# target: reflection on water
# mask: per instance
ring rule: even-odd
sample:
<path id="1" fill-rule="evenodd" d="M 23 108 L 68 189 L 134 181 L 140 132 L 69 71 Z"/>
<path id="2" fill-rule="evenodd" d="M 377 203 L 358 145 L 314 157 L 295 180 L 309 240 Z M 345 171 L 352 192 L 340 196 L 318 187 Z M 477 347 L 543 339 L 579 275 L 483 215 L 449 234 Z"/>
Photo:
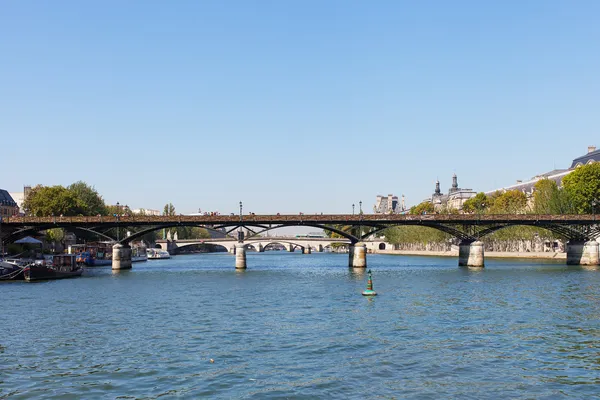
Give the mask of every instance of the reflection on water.
<path id="1" fill-rule="evenodd" d="M 235 270 L 232 254 L 203 254 L 135 264 L 132 270 L 112 271 L 110 267 L 87 269 L 80 279 L 32 283 L 0 284 L 0 294 L 3 304 L 3 334 L 0 338 L 0 397 L 23 398 L 161 398 L 361 398 L 369 396 L 384 398 L 589 398 L 597 395 L 600 364 L 600 272 L 596 268 L 567 267 L 557 262 L 486 260 L 486 269 L 458 268 L 457 259 L 368 255 L 377 297 L 362 297 L 367 281 L 366 270 L 347 268 L 347 254 L 248 253 L 248 270 Z"/>

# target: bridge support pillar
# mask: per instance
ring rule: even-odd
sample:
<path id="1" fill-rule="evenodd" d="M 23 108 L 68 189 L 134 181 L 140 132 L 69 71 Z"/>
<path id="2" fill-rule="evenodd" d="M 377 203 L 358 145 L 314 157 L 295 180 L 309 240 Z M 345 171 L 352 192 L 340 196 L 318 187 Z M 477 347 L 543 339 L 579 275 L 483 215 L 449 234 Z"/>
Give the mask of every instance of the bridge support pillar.
<path id="1" fill-rule="evenodd" d="M 287 251 L 290 252 L 294 252 L 294 245 L 290 244 L 286 244 L 288 245 L 285 245 Z"/>
<path id="2" fill-rule="evenodd" d="M 237 243 L 235 246 L 235 268 L 238 269 L 245 269 L 247 268 L 246 259 L 246 251 L 243 243 Z"/>
<path id="3" fill-rule="evenodd" d="M 302 252 L 304 254 L 311 254 L 311 249 L 310 245 L 308 245 L 303 247 Z"/>
<path id="4" fill-rule="evenodd" d="M 228 249 L 228 252 L 231 254 L 236 254 L 236 250 L 235 246 L 232 246 L 232 247 Z"/>
<path id="5" fill-rule="evenodd" d="M 317 247 L 317 252 L 323 252 L 323 246 L 322 244 L 318 244 Z"/>
<path id="6" fill-rule="evenodd" d="M 459 266 L 476 267 L 484 268 L 484 251 L 483 242 L 479 241 L 473 242 L 461 242 L 459 245 Z"/>
<path id="7" fill-rule="evenodd" d="M 260 243 L 255 246 L 257 252 L 264 252 L 264 246 Z"/>
<path id="8" fill-rule="evenodd" d="M 119 243 L 113 246 L 112 257 L 112 269 L 115 270 L 131 269 L 132 267 L 131 247 L 128 245 L 123 245 Z"/>
<path id="9" fill-rule="evenodd" d="M 567 244 L 567 265 L 600 265 L 599 250 L 599 243 L 595 241 L 569 241 Z"/>
<path id="10" fill-rule="evenodd" d="M 349 249 L 349 268 L 367 268 L 367 263 L 366 255 L 367 253 L 366 248 L 366 244 L 362 243 L 358 243 L 354 244 L 350 244 Z"/>

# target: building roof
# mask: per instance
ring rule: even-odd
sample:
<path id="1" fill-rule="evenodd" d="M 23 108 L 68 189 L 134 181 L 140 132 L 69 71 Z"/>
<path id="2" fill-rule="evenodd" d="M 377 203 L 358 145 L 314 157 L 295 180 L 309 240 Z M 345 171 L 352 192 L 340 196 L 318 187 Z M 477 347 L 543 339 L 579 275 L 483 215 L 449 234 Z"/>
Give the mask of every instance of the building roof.
<path id="1" fill-rule="evenodd" d="M 17 207 L 17 204 L 6 190 L 0 189 L 0 205 L 5 206 Z"/>
<path id="2" fill-rule="evenodd" d="M 550 173 L 542 174 L 528 181 L 524 182 L 517 183 L 517 184 L 485 192 L 486 196 L 492 194 L 498 191 L 502 191 L 517 190 L 522 191 L 526 193 L 531 193 L 535 185 L 539 180 L 543 179 L 547 179 L 555 181 L 559 187 L 563 178 L 563 177 L 572 172 L 574 170 L 562 170 L 562 172 L 550 175 Z"/>
<path id="3" fill-rule="evenodd" d="M 571 165 L 571 168 L 575 168 L 578 165 L 584 165 L 588 163 L 590 161 L 600 162 L 600 150 L 597 150 L 589 152 L 588 153 L 584 155 L 574 159 Z"/>

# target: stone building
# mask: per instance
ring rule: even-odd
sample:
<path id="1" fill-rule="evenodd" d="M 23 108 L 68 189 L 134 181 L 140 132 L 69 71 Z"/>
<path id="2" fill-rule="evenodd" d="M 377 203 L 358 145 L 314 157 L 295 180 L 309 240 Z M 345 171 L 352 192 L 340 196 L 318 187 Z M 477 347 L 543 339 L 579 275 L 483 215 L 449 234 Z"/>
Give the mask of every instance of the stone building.
<path id="1" fill-rule="evenodd" d="M 0 217 L 4 218 L 5 217 L 17 216 L 19 213 L 19 208 L 17 204 L 6 190 L 0 189 Z"/>
<path id="2" fill-rule="evenodd" d="M 557 169 L 537 175 L 526 181 L 518 180 L 515 184 L 485 192 L 487 196 L 499 191 L 504 192 L 511 190 L 518 190 L 523 192 L 527 196 L 530 206 L 533 199 L 533 194 L 535 185 L 539 180 L 544 179 L 553 180 L 561 188 L 563 178 L 572 172 L 578 167 L 584 165 L 591 164 L 595 162 L 600 162 L 600 150 L 596 150 L 596 146 L 588 146 L 587 153 L 574 159 L 571 164 L 570 168 L 566 169 Z"/>
<path id="3" fill-rule="evenodd" d="M 398 197 L 392 194 L 388 194 L 387 198 L 381 195 L 377 196 L 375 205 L 373 206 L 373 210 L 375 214 L 394 214 L 401 213 L 406 211 L 404 194 L 402 195 L 402 199 L 400 203 L 398 201 Z"/>
<path id="4" fill-rule="evenodd" d="M 457 175 L 453 173 L 452 181 L 452 185 L 447 194 L 441 192 L 439 179 L 436 182 L 435 190 L 431 198 L 424 200 L 431 202 L 434 206 L 434 210 L 438 212 L 444 210 L 462 210 L 463 203 L 476 195 L 476 192 L 471 189 L 466 189 L 458 187 Z"/>

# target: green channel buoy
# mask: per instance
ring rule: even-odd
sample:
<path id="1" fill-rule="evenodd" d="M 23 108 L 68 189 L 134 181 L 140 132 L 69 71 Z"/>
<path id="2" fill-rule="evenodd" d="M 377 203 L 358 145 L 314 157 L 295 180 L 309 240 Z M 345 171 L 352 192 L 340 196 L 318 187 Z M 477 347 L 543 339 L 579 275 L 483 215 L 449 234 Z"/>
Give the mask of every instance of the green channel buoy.
<path id="1" fill-rule="evenodd" d="M 368 276 L 367 289 L 362 292 L 362 295 L 365 296 L 376 296 L 377 294 L 373 289 L 373 284 L 372 279 L 371 270 L 368 271 Z"/>

